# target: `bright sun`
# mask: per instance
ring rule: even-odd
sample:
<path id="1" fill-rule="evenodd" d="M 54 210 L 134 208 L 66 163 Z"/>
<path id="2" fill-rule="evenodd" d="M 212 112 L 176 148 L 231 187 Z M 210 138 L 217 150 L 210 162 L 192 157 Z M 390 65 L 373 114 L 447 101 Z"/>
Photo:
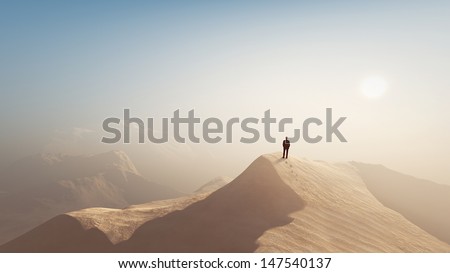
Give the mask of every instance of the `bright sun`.
<path id="1" fill-rule="evenodd" d="M 387 83 L 385 79 L 379 76 L 370 76 L 372 77 L 365 78 L 362 82 L 361 89 L 363 93 L 363 94 L 369 98 L 377 98 L 381 96 L 386 92 L 387 88 Z"/>

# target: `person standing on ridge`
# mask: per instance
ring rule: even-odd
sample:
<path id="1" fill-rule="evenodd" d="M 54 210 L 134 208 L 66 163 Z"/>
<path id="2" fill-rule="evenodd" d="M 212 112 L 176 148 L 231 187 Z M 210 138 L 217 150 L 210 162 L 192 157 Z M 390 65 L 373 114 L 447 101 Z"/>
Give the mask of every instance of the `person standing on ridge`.
<path id="1" fill-rule="evenodd" d="M 289 142 L 288 138 L 287 136 L 283 142 L 283 158 L 287 158 L 286 159 L 288 158 L 288 153 L 290 146 L 290 140 Z"/>

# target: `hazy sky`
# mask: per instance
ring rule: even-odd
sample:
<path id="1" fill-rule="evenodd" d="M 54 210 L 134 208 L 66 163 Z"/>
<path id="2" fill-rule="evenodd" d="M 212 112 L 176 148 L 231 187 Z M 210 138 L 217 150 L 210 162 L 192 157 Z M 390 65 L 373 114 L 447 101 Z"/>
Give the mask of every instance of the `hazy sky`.
<path id="1" fill-rule="evenodd" d="M 450 3 L 446 1 L 326 1 L 248 1 L 224 1 L 217 3 L 208 1 L 71 1 L 0 1 L 0 108 L 1 140 L 0 166 L 4 167 L 17 158 L 43 151 L 83 154 L 119 149 L 125 150 L 144 174 L 155 181 L 190 190 L 218 175 L 235 176 L 259 155 L 280 150 L 281 143 L 272 144 L 262 140 L 252 145 L 236 143 L 230 144 L 151 144 L 109 145 L 101 143 L 103 119 L 111 116 L 122 117 L 124 108 L 129 108 L 134 116 L 142 118 L 171 116 L 177 108 L 184 115 L 193 108 L 200 118 L 261 117 L 268 108 L 276 118 L 290 117 L 299 124 L 306 118 L 315 116 L 324 119 L 326 107 L 331 107 L 335 115 L 348 117 L 340 129 L 349 142 L 309 144 L 301 141 L 292 146 L 290 153 L 296 156 L 322 160 L 345 161 L 351 160 L 382 164 L 396 170 L 442 183 L 449 183 L 450 140 L 450 50 Z M 360 89 L 364 79 L 373 75 L 383 78 L 387 84 L 386 93 L 375 99 L 365 97 Z M 277 134 L 279 142 L 285 134 Z"/>

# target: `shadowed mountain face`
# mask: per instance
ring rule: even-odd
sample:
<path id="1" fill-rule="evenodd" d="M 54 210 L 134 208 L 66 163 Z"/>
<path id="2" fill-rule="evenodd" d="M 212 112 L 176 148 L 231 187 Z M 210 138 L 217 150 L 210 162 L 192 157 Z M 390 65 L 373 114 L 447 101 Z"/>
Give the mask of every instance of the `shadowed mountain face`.
<path id="1" fill-rule="evenodd" d="M 400 213 L 410 221 L 439 239 L 450 244 L 450 186 L 444 185 L 402 174 L 379 165 L 368 164 L 352 162 L 355 167 L 357 167 L 362 178 L 373 195 L 382 203 L 386 206 Z"/>
<path id="2" fill-rule="evenodd" d="M 444 243 L 407 220 L 400 214 L 384 206 L 369 191 L 358 169 L 350 164 L 336 164 L 292 158 L 285 160 L 277 153 L 259 157 L 236 179 L 213 193 L 205 193 L 129 207 L 125 209 L 114 209 L 92 208 L 74 212 L 57 217 L 0 247 L 1 252 L 215 252 L 450 252 L 450 245 Z M 91 242 L 85 244 L 71 243 L 71 236 L 85 242 L 87 237 Z M 68 231 L 56 233 L 59 225 Z"/>
<path id="3" fill-rule="evenodd" d="M 131 204 L 135 204 L 180 196 L 177 192 L 169 188 L 148 181 L 140 175 L 125 153 L 117 151 L 91 156 L 70 156 L 64 155 L 42 154 L 25 158 L 16 162 L 0 176 L 0 243 L 11 239 L 58 214 L 90 207 L 98 206 L 116 208 L 122 208 Z"/>
<path id="4" fill-rule="evenodd" d="M 67 215 L 59 215 L 48 221 L 43 225 L 36 228 L 31 232 L 27 233 L 20 237 L 20 241 L 26 242 L 27 246 L 26 245 L 27 252 L 41 252 L 43 247 L 45 246 L 46 252 L 52 253 L 63 252 L 73 252 L 79 249 L 83 249 L 87 244 L 92 252 L 107 252 L 112 246 L 112 244 L 103 232 L 95 228 L 84 230 L 80 222 L 74 218 Z M 22 252 L 24 246 L 20 244 L 9 244 L 10 246 L 9 252 Z M 35 236 L 43 234 L 48 234 L 49 232 L 53 236 Z M 70 233 L 70 237 L 66 235 Z"/>

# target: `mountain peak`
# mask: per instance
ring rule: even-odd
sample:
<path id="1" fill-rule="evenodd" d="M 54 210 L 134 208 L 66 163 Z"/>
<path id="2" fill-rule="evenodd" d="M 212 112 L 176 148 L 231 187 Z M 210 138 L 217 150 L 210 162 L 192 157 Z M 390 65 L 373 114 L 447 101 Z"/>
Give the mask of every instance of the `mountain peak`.
<path id="1" fill-rule="evenodd" d="M 60 162 L 65 158 L 63 157 L 69 156 L 59 153 L 49 153 L 43 152 L 45 153 L 40 153 L 31 158 L 33 158 L 36 160 L 40 161 L 45 164 L 48 165 L 52 165 Z"/>
<path id="2" fill-rule="evenodd" d="M 125 171 L 136 174 L 140 174 L 139 173 L 135 166 L 129 157 L 124 151 L 118 150 L 114 150 L 100 154 L 92 156 L 91 155 L 91 160 L 97 162 L 104 164 L 105 169 L 106 168 L 113 167 L 118 169 L 122 171 Z"/>

